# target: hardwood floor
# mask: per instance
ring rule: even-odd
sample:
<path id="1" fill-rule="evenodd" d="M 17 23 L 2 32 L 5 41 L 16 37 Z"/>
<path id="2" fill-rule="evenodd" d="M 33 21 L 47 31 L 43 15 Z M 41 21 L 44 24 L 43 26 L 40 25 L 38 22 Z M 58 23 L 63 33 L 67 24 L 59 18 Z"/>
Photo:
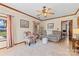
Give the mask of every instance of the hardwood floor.
<path id="1" fill-rule="evenodd" d="M 36 44 L 33 44 L 30 46 L 24 44 L 20 44 L 8 49 L 4 49 L 0 50 L 0 55 L 4 55 L 5 57 L 5 55 L 12 56 L 10 55 L 15 56 L 68 56 L 77 55 L 79 54 L 74 54 L 74 52 L 70 49 L 70 45 L 68 45 L 67 40 L 63 40 L 63 41 L 57 43 L 53 42 L 48 42 L 48 44 L 42 44 L 42 41 L 39 40 Z"/>

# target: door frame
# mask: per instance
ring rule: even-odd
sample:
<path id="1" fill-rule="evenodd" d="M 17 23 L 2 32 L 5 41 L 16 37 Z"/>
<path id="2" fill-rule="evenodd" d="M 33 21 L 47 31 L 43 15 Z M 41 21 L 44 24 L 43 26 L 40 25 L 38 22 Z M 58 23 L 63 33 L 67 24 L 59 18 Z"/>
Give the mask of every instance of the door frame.
<path id="1" fill-rule="evenodd" d="M 5 48 L 12 47 L 13 46 L 12 33 L 12 23 L 11 19 L 12 21 L 12 16 L 10 15 L 5 15 L 5 17 L 2 13 L 0 16 L 2 18 L 5 20 L 7 20 L 7 28 L 6 32 L 7 30 L 7 35 L 6 46 L 1 48 L 0 49 Z M 6 19 L 4 19 L 4 18 L 5 18 Z"/>
<path id="2" fill-rule="evenodd" d="M 12 47 L 13 45 L 12 32 L 12 16 L 11 15 L 7 15 L 7 47 Z"/>
<path id="3" fill-rule="evenodd" d="M 61 21 L 61 40 L 62 38 L 62 22 L 66 22 L 69 21 L 69 40 L 71 40 L 72 39 L 73 35 L 73 20 L 68 20 L 64 21 Z M 70 33 L 71 30 L 71 34 Z M 70 38 L 71 35 L 71 39 Z M 70 25 L 70 23 L 71 23 L 71 24 Z M 67 28 L 66 27 L 66 29 L 67 29 Z"/>

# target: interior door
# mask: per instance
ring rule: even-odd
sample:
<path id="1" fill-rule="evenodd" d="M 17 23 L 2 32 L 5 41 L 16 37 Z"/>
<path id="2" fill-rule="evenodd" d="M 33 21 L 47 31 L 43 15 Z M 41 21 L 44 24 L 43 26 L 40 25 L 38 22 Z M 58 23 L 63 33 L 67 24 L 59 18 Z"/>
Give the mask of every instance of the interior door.
<path id="1" fill-rule="evenodd" d="M 33 32 L 35 33 L 39 33 L 40 31 L 40 23 L 34 21 L 33 24 Z"/>
<path id="2" fill-rule="evenodd" d="M 73 21 L 71 19 L 69 22 L 69 40 L 72 40 L 73 32 Z"/>
<path id="3" fill-rule="evenodd" d="M 61 24 L 61 38 L 64 39 L 66 38 L 67 34 L 67 21 L 62 21 Z"/>
<path id="4" fill-rule="evenodd" d="M 79 29 L 79 16 L 77 19 L 77 25 Z"/>

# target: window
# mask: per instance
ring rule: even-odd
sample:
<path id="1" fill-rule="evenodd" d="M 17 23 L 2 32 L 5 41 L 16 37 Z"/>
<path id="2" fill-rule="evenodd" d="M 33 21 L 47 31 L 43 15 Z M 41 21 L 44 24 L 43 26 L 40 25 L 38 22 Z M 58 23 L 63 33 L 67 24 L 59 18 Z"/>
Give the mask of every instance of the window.
<path id="1" fill-rule="evenodd" d="M 3 19 L 0 19 L 0 41 L 7 40 L 7 21 Z"/>

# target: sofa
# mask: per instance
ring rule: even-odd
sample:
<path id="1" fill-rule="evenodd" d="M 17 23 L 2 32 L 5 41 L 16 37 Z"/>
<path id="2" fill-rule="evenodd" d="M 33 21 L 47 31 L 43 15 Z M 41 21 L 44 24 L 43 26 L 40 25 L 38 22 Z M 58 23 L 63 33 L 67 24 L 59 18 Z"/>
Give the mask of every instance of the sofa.
<path id="1" fill-rule="evenodd" d="M 48 34 L 47 37 L 49 41 L 53 41 L 56 42 L 60 40 L 61 38 L 61 31 L 52 31 L 52 34 Z"/>

